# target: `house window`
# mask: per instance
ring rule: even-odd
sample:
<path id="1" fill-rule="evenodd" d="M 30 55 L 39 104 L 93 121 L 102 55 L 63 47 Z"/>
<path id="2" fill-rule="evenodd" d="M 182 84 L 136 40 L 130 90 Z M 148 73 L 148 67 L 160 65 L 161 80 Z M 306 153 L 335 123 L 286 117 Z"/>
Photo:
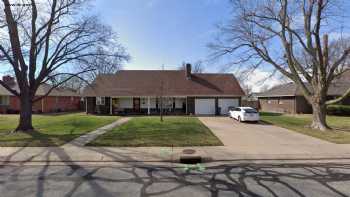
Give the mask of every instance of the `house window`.
<path id="1" fill-rule="evenodd" d="M 71 101 L 72 103 L 74 101 L 74 97 L 72 95 L 70 99 Z"/>
<path id="2" fill-rule="evenodd" d="M 105 97 L 96 97 L 96 105 L 105 105 Z"/>
<path id="3" fill-rule="evenodd" d="M 267 103 L 270 104 L 273 102 L 269 99 L 267 99 Z"/>
<path id="4" fill-rule="evenodd" d="M 0 96 L 0 105 L 9 105 L 9 96 Z"/>
<path id="5" fill-rule="evenodd" d="M 141 98 L 141 102 L 144 106 L 146 103 L 146 98 Z"/>

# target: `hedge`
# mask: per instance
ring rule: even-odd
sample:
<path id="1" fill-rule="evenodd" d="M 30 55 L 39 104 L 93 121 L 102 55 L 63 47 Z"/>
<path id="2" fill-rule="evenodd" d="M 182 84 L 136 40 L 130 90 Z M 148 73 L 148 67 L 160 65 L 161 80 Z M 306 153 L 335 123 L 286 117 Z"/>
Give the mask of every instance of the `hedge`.
<path id="1" fill-rule="evenodd" d="M 350 105 L 331 105 L 327 106 L 327 114 L 332 115 L 350 115 Z"/>

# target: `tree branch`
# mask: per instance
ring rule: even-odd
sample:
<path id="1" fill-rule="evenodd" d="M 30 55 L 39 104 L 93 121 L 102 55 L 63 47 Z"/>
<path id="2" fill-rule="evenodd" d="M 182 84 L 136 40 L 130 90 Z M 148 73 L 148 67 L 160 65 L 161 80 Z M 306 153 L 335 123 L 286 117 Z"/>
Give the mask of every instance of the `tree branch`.
<path id="1" fill-rule="evenodd" d="M 350 87 L 343 95 L 335 99 L 327 101 L 326 104 L 326 105 L 330 105 L 338 103 L 342 101 L 348 97 L 350 96 Z"/>
<path id="2" fill-rule="evenodd" d="M 1 80 L 0 81 L 0 85 L 1 85 L 7 90 L 16 96 L 19 96 L 20 95 L 17 91 L 13 89 L 4 82 Z"/>
<path id="3" fill-rule="evenodd" d="M 70 75 L 70 77 L 69 77 L 64 80 L 63 80 L 60 82 L 52 86 L 51 87 L 44 95 L 37 97 L 34 99 L 33 98 L 33 102 L 36 102 L 40 100 L 45 97 L 46 97 L 56 88 L 68 81 L 74 77 L 77 77 L 82 80 L 87 82 L 86 80 L 80 77 L 79 76 L 79 75 L 84 73 L 94 71 L 92 70 L 84 70 L 86 71 L 82 71 L 78 73 L 72 74 L 74 73 L 59 73 L 52 76 L 48 77 L 48 79 L 40 83 L 43 84 L 45 84 L 43 83 L 49 80 L 49 78 L 53 78 L 54 76 L 63 75 L 63 74 L 66 75 Z"/>

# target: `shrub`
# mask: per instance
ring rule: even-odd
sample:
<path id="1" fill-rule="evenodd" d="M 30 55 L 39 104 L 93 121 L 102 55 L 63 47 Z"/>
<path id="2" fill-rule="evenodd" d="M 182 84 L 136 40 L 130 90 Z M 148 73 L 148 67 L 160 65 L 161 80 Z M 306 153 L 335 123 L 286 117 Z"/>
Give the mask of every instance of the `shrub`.
<path id="1" fill-rule="evenodd" d="M 327 107 L 327 114 L 332 115 L 350 115 L 350 106 L 348 105 L 330 105 L 328 106 Z"/>

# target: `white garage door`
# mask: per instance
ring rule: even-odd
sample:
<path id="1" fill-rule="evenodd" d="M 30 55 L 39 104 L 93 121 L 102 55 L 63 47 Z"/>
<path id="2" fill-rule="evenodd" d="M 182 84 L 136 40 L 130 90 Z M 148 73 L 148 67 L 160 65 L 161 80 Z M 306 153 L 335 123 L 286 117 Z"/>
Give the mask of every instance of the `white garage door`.
<path id="1" fill-rule="evenodd" d="M 214 115 L 215 113 L 215 99 L 195 99 L 195 114 L 202 115 Z"/>
<path id="2" fill-rule="evenodd" d="M 228 112 L 228 108 L 232 106 L 233 107 L 238 107 L 239 103 L 239 99 L 219 99 L 218 101 L 218 105 L 221 109 L 220 114 L 223 115 L 227 114 Z"/>

